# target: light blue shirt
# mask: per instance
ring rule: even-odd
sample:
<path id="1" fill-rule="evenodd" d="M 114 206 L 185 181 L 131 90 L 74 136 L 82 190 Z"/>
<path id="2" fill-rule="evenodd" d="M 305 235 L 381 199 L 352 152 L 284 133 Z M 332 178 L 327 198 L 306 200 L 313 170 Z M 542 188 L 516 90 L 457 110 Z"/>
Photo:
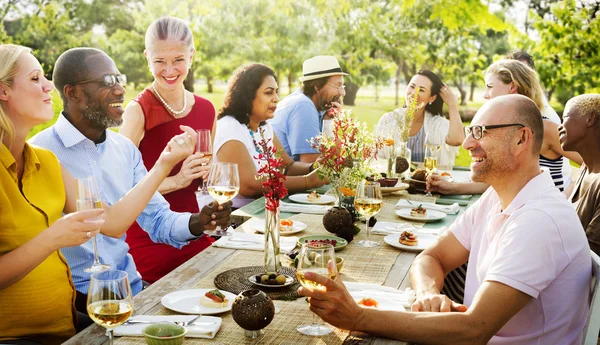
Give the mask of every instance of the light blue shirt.
<path id="1" fill-rule="evenodd" d="M 28 141 L 33 144 L 49 149 L 56 155 L 61 163 L 71 174 L 74 178 L 81 178 L 93 175 L 98 182 L 103 201 L 110 205 L 114 204 L 139 182 L 147 173 L 139 151 L 130 140 L 110 130 L 106 130 L 106 138 L 104 142 L 97 145 L 82 134 L 61 114 L 55 124 L 39 133 Z M 155 193 L 137 221 L 154 242 L 165 243 L 181 249 L 190 240 L 196 238 L 189 232 L 189 221 L 191 214 L 172 212 L 168 203 L 159 193 Z M 99 256 L 101 262 L 128 273 L 133 295 L 142 291 L 142 282 L 132 257 L 128 252 L 129 248 L 124 236 L 118 239 L 98 234 L 100 235 L 96 236 Z M 60 249 L 69 264 L 76 289 L 87 295 L 90 275 L 82 270 L 92 265 L 94 259 L 92 241 L 89 241 L 79 246 Z M 121 210 L 124 214 L 128 210 Z"/>
<path id="2" fill-rule="evenodd" d="M 310 98 L 305 95 L 301 90 L 297 90 L 282 100 L 277 106 L 274 117 L 270 122 L 278 139 L 288 155 L 297 161 L 300 159 L 300 154 L 307 154 L 318 153 L 318 150 L 314 149 L 309 142 L 311 138 L 316 137 L 322 130 L 322 120 L 324 112 L 319 112 Z"/>

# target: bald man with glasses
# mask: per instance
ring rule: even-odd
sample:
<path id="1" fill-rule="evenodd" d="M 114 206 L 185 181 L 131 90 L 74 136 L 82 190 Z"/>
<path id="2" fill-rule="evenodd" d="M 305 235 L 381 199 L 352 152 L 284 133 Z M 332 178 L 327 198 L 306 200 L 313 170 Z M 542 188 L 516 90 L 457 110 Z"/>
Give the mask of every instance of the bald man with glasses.
<path id="1" fill-rule="evenodd" d="M 529 98 L 518 94 L 496 97 L 480 109 L 467 129 L 463 147 L 469 151 L 473 159 L 471 166 L 473 181 L 485 182 L 491 186 L 435 243 L 414 259 L 410 272 L 411 285 L 418 296 L 410 311 L 384 311 L 358 306 L 344 287 L 343 282 L 308 272 L 305 277 L 325 286 L 326 290 L 299 289 L 299 293 L 310 298 L 310 309 L 330 324 L 344 329 L 360 331 L 380 336 L 418 343 L 449 344 L 580 344 L 588 310 L 588 300 L 591 275 L 591 256 L 585 235 L 574 209 L 554 185 L 549 173 L 539 168 L 538 158 L 543 138 L 543 126 L 539 110 Z M 445 274 L 469 260 L 464 304 L 455 303 L 440 293 Z"/>

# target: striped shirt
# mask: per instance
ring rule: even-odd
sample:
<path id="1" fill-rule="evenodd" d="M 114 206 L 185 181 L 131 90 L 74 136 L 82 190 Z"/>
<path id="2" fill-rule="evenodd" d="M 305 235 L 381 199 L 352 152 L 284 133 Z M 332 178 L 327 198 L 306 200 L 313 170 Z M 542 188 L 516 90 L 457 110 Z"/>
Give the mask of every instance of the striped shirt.
<path id="1" fill-rule="evenodd" d="M 407 146 L 411 151 L 411 162 L 424 162 L 425 155 L 425 151 L 424 147 L 425 143 L 425 126 L 423 125 L 417 134 L 408 138 L 408 142 Z"/>
<path id="2" fill-rule="evenodd" d="M 553 160 L 547 158 L 540 154 L 539 159 L 539 163 L 540 167 L 546 168 L 549 172 L 555 185 L 561 192 L 564 191 L 565 185 L 563 173 L 563 166 L 565 163 L 562 156 L 560 156 Z M 543 119 L 550 119 L 546 116 L 542 116 Z"/>
<path id="3" fill-rule="evenodd" d="M 94 176 L 98 182 L 103 201 L 110 205 L 114 204 L 139 182 L 147 173 L 139 151 L 130 140 L 110 130 L 106 130 L 106 138 L 104 142 L 96 144 L 87 138 L 80 132 L 61 114 L 55 124 L 31 138 L 29 142 L 51 150 L 74 178 Z M 167 244 L 180 248 L 187 244 L 193 237 L 189 230 L 190 213 L 176 213 L 171 211 L 168 202 L 156 192 L 137 220 L 139 224 L 150 236 L 154 242 Z M 142 281 L 138 274 L 132 256 L 128 253 L 129 247 L 125 241 L 125 235 L 120 238 L 113 238 L 99 234 L 97 240 L 99 258 L 102 263 L 109 264 L 115 269 L 122 270 L 128 273 L 133 294 L 139 293 L 142 288 Z M 63 248 L 61 252 L 68 261 L 76 289 L 87 295 L 90 275 L 83 270 L 93 264 L 93 253 L 92 240 L 79 246 Z"/>

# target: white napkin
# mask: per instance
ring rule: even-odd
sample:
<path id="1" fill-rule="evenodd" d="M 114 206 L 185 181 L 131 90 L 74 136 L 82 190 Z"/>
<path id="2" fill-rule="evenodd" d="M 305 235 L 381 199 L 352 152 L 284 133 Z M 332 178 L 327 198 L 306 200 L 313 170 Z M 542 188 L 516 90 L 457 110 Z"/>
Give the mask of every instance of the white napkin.
<path id="1" fill-rule="evenodd" d="M 343 282 L 351 295 L 354 293 L 359 293 L 362 295 L 368 295 L 374 298 L 380 297 L 399 302 L 404 308 L 410 309 L 410 307 L 415 300 L 415 293 L 410 287 L 403 291 L 390 287 L 383 286 L 375 284 L 351 282 Z"/>
<path id="2" fill-rule="evenodd" d="M 205 316 L 201 316 L 201 318 L 197 319 L 194 323 L 186 327 L 187 331 L 186 337 L 199 338 L 206 338 L 213 339 L 221 327 L 222 321 L 221 317 Z M 140 315 L 130 318 L 134 320 L 151 321 L 156 323 L 165 322 L 181 322 L 190 321 L 197 316 L 195 315 Z M 128 324 L 126 323 L 114 329 L 114 336 L 143 336 L 142 330 L 151 324 L 143 323 Z"/>
<path id="3" fill-rule="evenodd" d="M 428 234 L 432 234 L 437 236 L 444 232 L 448 227 L 434 228 L 417 228 L 406 223 L 386 222 L 382 221 L 378 221 L 372 229 L 372 234 L 386 235 L 388 234 L 401 233 L 404 231 L 411 231 L 415 233 Z"/>
<path id="4" fill-rule="evenodd" d="M 416 208 L 421 204 L 423 208 L 446 213 L 447 214 L 455 214 L 459 212 L 459 207 L 458 203 L 454 203 L 450 205 L 440 205 L 432 203 L 427 202 L 415 201 L 411 201 L 404 199 L 400 199 L 395 206 L 398 209 L 409 209 Z"/>
<path id="5" fill-rule="evenodd" d="M 212 244 L 218 247 L 233 249 L 240 249 L 262 251 L 264 250 L 264 234 L 252 234 L 237 232 L 233 232 L 231 236 L 224 236 Z M 289 236 L 285 237 L 280 237 L 280 249 L 285 252 L 290 251 L 296 247 L 298 238 L 293 236 Z"/>
<path id="6" fill-rule="evenodd" d="M 293 203 L 288 203 L 281 201 L 280 204 L 280 211 L 283 212 L 298 213 L 319 214 L 324 215 L 332 206 L 317 205 L 301 204 Z"/>

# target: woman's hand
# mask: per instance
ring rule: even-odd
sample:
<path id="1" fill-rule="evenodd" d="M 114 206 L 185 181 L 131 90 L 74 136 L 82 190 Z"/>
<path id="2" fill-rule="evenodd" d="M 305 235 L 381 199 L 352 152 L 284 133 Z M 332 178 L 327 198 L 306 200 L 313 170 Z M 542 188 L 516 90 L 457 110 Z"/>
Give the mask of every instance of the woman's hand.
<path id="1" fill-rule="evenodd" d="M 104 214 L 104 209 L 94 209 L 75 212 L 66 215 L 56 221 L 48 228 L 44 231 L 49 237 L 48 243 L 56 250 L 66 247 L 78 246 L 86 242 L 92 237 L 96 236 L 104 223 L 104 219 L 97 219 Z"/>
<path id="2" fill-rule="evenodd" d="M 442 83 L 442 88 L 441 88 L 439 93 L 444 103 L 448 105 L 449 109 L 454 108 L 452 107 L 458 108 L 458 99 L 457 97 L 449 87 L 444 83 Z"/>
<path id="3" fill-rule="evenodd" d="M 204 158 L 204 154 L 200 153 L 194 153 L 186 158 L 182 164 L 181 168 L 177 175 L 174 176 L 176 184 L 182 189 L 188 187 L 193 180 L 201 178 L 203 179 L 207 178 L 210 168 L 207 164 L 210 162 L 210 158 Z"/>
<path id="4" fill-rule="evenodd" d="M 194 153 L 197 139 L 197 132 L 188 126 L 180 126 L 184 133 L 175 136 L 170 140 L 154 166 L 162 166 L 166 168 L 170 171 L 178 162 L 186 158 Z"/>

